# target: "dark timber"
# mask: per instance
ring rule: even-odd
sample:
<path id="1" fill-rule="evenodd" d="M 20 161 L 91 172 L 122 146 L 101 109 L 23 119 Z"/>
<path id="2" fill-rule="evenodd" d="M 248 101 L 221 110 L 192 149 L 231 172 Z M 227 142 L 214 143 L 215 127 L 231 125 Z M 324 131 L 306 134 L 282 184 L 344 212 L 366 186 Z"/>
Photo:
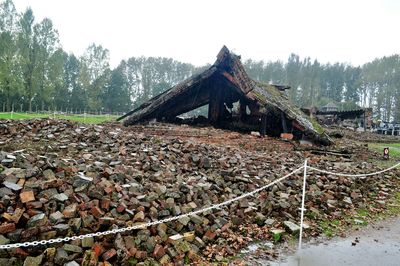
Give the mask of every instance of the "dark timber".
<path id="1" fill-rule="evenodd" d="M 283 132 L 288 133 L 290 132 L 299 137 L 304 137 L 320 144 L 327 145 L 332 144 L 330 139 L 315 121 L 311 122 L 308 116 L 292 103 L 288 99 L 284 91 L 290 88 L 286 86 L 264 84 L 251 79 L 247 74 L 238 56 L 232 53 L 224 46 L 218 54 L 216 62 L 207 70 L 184 81 L 144 103 L 139 107 L 119 118 L 118 120 L 124 119 L 125 126 L 146 122 L 155 119 L 159 121 L 175 121 L 176 117 L 187 112 L 208 104 L 208 122 L 216 127 L 239 129 L 260 130 L 261 135 L 267 134 L 277 136 Z M 233 103 L 239 103 L 237 110 L 232 111 Z"/>

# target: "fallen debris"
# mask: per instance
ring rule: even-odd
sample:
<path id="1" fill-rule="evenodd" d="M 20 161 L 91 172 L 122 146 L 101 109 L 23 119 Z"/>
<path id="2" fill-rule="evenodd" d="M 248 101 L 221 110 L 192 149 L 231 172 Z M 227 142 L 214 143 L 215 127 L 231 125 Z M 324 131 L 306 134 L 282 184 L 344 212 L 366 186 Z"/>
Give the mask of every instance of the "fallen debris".
<path id="1" fill-rule="evenodd" d="M 231 53 L 225 45 L 217 55 L 217 60 L 212 66 L 201 73 L 193 76 L 151 99 L 118 119 L 119 120 L 125 119 L 123 124 L 127 126 L 149 121 L 155 119 L 159 121 L 173 122 L 179 120 L 177 116 L 208 104 L 208 123 L 218 127 L 242 130 L 250 132 L 255 129 L 263 137 L 267 134 L 279 137 L 283 132 L 283 139 L 298 139 L 307 138 L 318 144 L 331 145 L 332 141 L 315 119 L 311 119 L 289 100 L 284 91 L 291 88 L 287 86 L 264 84 L 251 79 L 247 74 L 238 56 Z M 238 110 L 233 110 L 236 103 Z"/>
<path id="2" fill-rule="evenodd" d="M 378 169 L 371 164 L 328 155 L 314 156 L 308 151 L 295 151 L 290 143 L 270 138 L 261 141 L 248 135 L 210 128 L 202 129 L 167 125 L 160 127 L 134 127 L 127 129 L 116 124 L 106 125 L 80 125 L 72 122 L 51 120 L 28 120 L 24 121 L 0 121 L 3 132 L 0 136 L 1 148 L 0 159 L 15 156 L 11 164 L 0 165 L 0 208 L 2 214 L 0 220 L 0 244 L 19 243 L 99 232 L 162 219 L 186 213 L 231 199 L 268 183 L 297 168 L 307 156 L 313 166 L 326 170 L 355 173 L 362 172 L 372 172 Z M 217 210 L 182 218 L 178 220 L 122 234 L 93 237 L 45 246 L 2 250 L 1 257 L 7 259 L 7 263 L 14 261 L 44 264 L 95 265 L 99 262 L 119 265 L 130 261 L 165 264 L 169 263 L 220 260 L 233 255 L 250 242 L 257 239 L 273 240 L 273 232 L 279 229 L 285 240 L 285 235 L 295 231 L 292 224 L 298 224 L 302 182 L 302 175 L 295 175 L 252 197 L 246 198 Z M 305 231 L 307 235 L 317 235 L 323 231 L 317 224 L 322 219 L 340 219 L 343 213 L 362 206 L 386 207 L 375 200 L 384 201 L 396 187 L 394 183 L 399 172 L 384 173 L 385 178 L 375 177 L 361 180 L 314 173 L 308 177 L 306 204 L 306 221 L 311 227 Z M 366 151 L 354 149 L 356 160 Z M 49 133 L 56 137 L 48 138 Z M 285 224 L 290 229 L 284 230 Z"/>

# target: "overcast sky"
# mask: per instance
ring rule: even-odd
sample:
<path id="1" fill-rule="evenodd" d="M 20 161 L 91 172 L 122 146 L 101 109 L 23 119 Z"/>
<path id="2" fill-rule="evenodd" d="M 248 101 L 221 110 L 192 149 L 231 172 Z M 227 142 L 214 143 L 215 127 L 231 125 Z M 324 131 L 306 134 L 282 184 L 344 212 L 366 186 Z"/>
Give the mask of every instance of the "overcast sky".
<path id="1" fill-rule="evenodd" d="M 28 6 L 32 7 L 37 22 L 49 16 L 59 33 L 63 49 L 79 56 L 93 42 L 109 49 L 112 67 L 116 65 L 122 60 L 134 56 L 156 56 L 171 57 L 180 61 L 201 65 L 214 62 L 217 53 L 224 44 L 244 59 L 251 58 L 257 60 L 273 60 L 280 59 L 285 61 L 292 52 L 304 57 L 309 56 L 323 62 L 346 62 L 355 65 L 362 64 L 378 57 L 400 53 L 400 0 L 377 1 L 335 0 L 330 1 L 284 0 L 265 1 L 247 0 L 240 1 L 226 0 L 146 0 L 140 1 L 124 0 L 13 0 L 18 12 L 24 11 Z"/>

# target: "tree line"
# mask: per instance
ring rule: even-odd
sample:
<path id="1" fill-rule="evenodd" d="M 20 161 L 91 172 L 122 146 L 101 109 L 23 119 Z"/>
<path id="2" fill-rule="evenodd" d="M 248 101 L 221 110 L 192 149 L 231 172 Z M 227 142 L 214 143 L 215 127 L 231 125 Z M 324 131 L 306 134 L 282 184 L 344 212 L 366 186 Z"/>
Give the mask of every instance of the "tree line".
<path id="1" fill-rule="evenodd" d="M 111 68 L 109 62 L 109 51 L 100 45 L 90 44 L 83 55 L 79 57 L 71 53 L 66 53 L 61 46 L 58 33 L 49 17 L 36 22 L 32 9 L 28 9 L 21 13 L 17 12 L 12 0 L 5 0 L 0 5 L 0 107 L 2 111 L 21 110 L 25 111 L 52 110 L 73 112 L 83 111 L 124 112 L 136 107 L 145 101 L 207 67 L 198 67 L 169 58 L 153 57 L 133 57 L 121 61 L 117 67 Z M 395 119 L 400 122 L 400 59 L 398 54 L 381 58 L 357 67 L 345 63 L 323 64 L 310 58 L 301 58 L 293 53 L 286 61 L 258 61 L 248 60 L 244 62 L 245 67 L 252 78 L 263 82 L 289 85 L 293 88 L 288 91 L 290 99 L 301 107 L 320 106 L 332 101 L 344 108 L 373 107 L 376 118 L 384 120 Z"/>
<path id="2" fill-rule="evenodd" d="M 398 54 L 377 59 L 360 66 L 355 67 L 351 65 L 342 63 L 329 64 L 323 64 L 315 60 L 311 60 L 309 57 L 302 59 L 297 55 L 291 54 L 286 62 L 278 61 L 270 62 L 248 60 L 244 63 L 249 75 L 260 81 L 277 84 L 286 84 L 291 86 L 287 96 L 300 107 L 322 106 L 330 102 L 333 102 L 343 109 L 347 110 L 362 107 L 369 107 L 373 108 L 375 118 L 387 121 L 395 120 L 400 122 L 400 57 Z"/>
<path id="3" fill-rule="evenodd" d="M 0 5 L 0 107 L 3 111 L 20 110 L 32 112 L 37 110 L 84 111 L 124 112 L 134 107 L 156 95 L 180 81 L 189 77 L 198 69 L 190 64 L 182 63 L 169 58 L 139 57 L 134 57 L 121 61 L 115 69 L 110 68 L 109 59 L 109 51 L 100 45 L 90 44 L 83 55 L 79 57 L 65 52 L 61 47 L 58 33 L 50 19 L 46 18 L 41 21 L 36 21 L 32 9 L 29 8 L 21 14 L 17 12 L 12 0 L 5 0 Z"/>

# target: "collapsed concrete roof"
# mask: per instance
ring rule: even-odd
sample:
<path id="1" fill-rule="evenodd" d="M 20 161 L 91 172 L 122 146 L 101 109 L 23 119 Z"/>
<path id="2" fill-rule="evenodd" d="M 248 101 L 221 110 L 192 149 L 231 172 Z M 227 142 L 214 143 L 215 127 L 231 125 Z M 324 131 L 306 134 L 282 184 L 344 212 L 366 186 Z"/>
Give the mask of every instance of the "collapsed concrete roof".
<path id="1" fill-rule="evenodd" d="M 177 116 L 207 104 L 209 104 L 208 120 L 215 125 L 223 123 L 226 106 L 232 106 L 233 103 L 240 101 L 241 117 L 246 116 L 246 108 L 248 107 L 251 111 L 250 118 L 256 118 L 268 115 L 273 114 L 283 120 L 284 124 L 283 128 L 287 130 L 286 122 L 289 122 L 289 128 L 299 131 L 306 137 L 317 143 L 325 145 L 331 144 L 329 137 L 324 133 L 322 127 L 315 121 L 309 119 L 298 107 L 291 103 L 283 91 L 290 88 L 283 86 L 264 84 L 251 79 L 247 74 L 240 60 L 240 57 L 232 53 L 224 46 L 218 54 L 216 62 L 211 67 L 199 74 L 195 75 L 144 103 L 140 106 L 121 117 L 117 120 L 125 119 L 123 123 L 126 126 L 147 121 L 154 119 L 170 121 Z M 252 119 L 259 124 L 261 119 Z"/>

